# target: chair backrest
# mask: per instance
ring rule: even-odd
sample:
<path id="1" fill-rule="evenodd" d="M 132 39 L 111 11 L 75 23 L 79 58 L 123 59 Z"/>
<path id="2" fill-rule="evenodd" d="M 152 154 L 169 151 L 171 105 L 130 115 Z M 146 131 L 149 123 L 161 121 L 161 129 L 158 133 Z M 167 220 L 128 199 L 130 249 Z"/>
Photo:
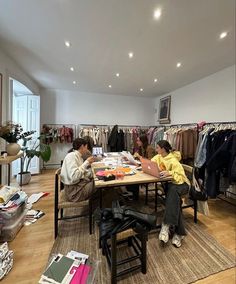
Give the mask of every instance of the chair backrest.
<path id="1" fill-rule="evenodd" d="M 59 192 L 64 188 L 64 184 L 62 183 L 60 173 L 61 175 L 61 168 L 60 168 L 56 170 L 55 175 L 55 206 L 57 207 L 59 199 Z"/>
<path id="2" fill-rule="evenodd" d="M 186 175 L 189 180 L 191 183 L 192 185 L 193 175 L 193 167 L 190 166 L 185 164 L 182 164 L 183 167 Z"/>

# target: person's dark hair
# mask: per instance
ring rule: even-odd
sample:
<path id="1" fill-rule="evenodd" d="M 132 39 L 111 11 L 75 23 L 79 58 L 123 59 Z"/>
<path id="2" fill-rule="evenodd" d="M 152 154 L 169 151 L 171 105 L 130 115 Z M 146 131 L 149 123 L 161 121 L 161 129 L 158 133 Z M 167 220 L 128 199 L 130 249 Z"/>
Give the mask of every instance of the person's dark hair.
<path id="1" fill-rule="evenodd" d="M 92 137 L 90 136 L 84 136 L 83 139 L 87 142 L 88 148 L 89 151 L 92 152 L 92 148 L 94 147 L 94 141 Z"/>
<path id="2" fill-rule="evenodd" d="M 72 144 L 73 148 L 72 148 L 67 152 L 69 153 L 73 151 L 74 150 L 78 150 L 82 145 L 86 145 L 89 143 L 87 142 L 86 141 L 86 140 L 82 138 L 77 138 L 75 139 L 74 139 Z"/>
<path id="3" fill-rule="evenodd" d="M 148 145 L 148 139 L 146 135 L 144 134 L 143 134 L 139 136 L 139 138 L 143 145 L 141 146 L 145 149 L 145 151 Z"/>
<path id="4" fill-rule="evenodd" d="M 172 151 L 172 147 L 171 146 L 167 140 L 161 140 L 157 142 L 157 146 L 158 144 L 160 148 L 164 148 L 165 149 L 167 153 L 171 153 L 169 152 Z"/>

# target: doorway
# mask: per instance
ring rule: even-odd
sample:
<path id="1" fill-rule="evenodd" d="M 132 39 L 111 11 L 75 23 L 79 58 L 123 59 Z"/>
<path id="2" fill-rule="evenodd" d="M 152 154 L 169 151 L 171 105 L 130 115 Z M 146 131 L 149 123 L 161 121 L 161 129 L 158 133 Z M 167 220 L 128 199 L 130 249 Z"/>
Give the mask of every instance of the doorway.
<path id="1" fill-rule="evenodd" d="M 40 96 L 33 94 L 31 90 L 28 89 L 25 85 L 18 81 L 10 77 L 10 88 L 11 108 L 12 110 L 11 115 L 13 123 L 19 123 L 22 127 L 24 132 L 34 130 L 36 131 L 31 140 L 27 142 L 27 147 L 30 149 L 34 143 L 37 143 L 37 138 L 40 134 Z M 29 168 L 30 174 L 36 174 L 40 172 L 39 158 L 34 157 L 31 161 Z M 20 172 L 20 159 L 12 163 L 12 174 L 15 175 Z M 19 143 L 23 143 L 20 140 Z"/>

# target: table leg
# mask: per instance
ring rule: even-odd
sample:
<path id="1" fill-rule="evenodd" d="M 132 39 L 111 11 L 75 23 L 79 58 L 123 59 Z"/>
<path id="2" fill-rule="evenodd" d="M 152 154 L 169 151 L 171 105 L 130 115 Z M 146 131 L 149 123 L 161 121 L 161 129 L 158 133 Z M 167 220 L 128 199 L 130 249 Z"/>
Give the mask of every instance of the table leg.
<path id="1" fill-rule="evenodd" d="M 102 190 L 104 189 L 100 188 L 99 189 L 99 202 L 100 210 L 102 207 Z"/>
<path id="2" fill-rule="evenodd" d="M 10 182 L 11 172 L 11 164 L 8 164 L 8 186 L 10 186 Z"/>
<path id="3" fill-rule="evenodd" d="M 157 212 L 157 193 L 158 195 L 157 188 L 157 183 L 155 183 L 155 212 Z"/>
<path id="4" fill-rule="evenodd" d="M 20 160 L 20 174 L 21 172 L 20 177 L 20 185 L 22 188 L 22 184 L 23 170 L 23 157 L 21 157 Z"/>
<path id="5" fill-rule="evenodd" d="M 2 182 L 2 165 L 0 165 L 0 186 Z"/>

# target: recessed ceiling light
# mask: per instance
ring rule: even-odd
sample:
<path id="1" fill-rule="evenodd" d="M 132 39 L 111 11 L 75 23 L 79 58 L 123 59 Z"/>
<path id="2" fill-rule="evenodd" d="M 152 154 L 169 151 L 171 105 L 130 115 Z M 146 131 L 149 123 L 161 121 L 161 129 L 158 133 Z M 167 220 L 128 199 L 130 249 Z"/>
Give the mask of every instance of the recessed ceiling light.
<path id="1" fill-rule="evenodd" d="M 133 58 L 133 52 L 130 52 L 129 54 L 129 58 Z"/>
<path id="2" fill-rule="evenodd" d="M 140 88 L 140 92 L 144 91 L 143 90 L 143 88 Z"/>
<path id="3" fill-rule="evenodd" d="M 69 41 L 65 41 L 65 45 L 68 47 L 72 46 L 71 45 Z"/>
<path id="4" fill-rule="evenodd" d="M 73 81 L 73 84 L 76 84 L 76 81 Z"/>
<path id="5" fill-rule="evenodd" d="M 120 74 L 118 73 L 116 73 L 116 77 L 119 77 Z"/>
<path id="6" fill-rule="evenodd" d="M 182 63 L 180 62 L 179 61 L 176 65 L 177 69 L 178 68 L 182 66 Z"/>
<path id="7" fill-rule="evenodd" d="M 74 68 L 72 67 L 69 68 L 71 69 L 69 70 L 74 71 Z"/>
<path id="8" fill-rule="evenodd" d="M 110 88 L 112 88 L 112 85 L 107 86 Z"/>
<path id="9" fill-rule="evenodd" d="M 155 19 L 159 19 L 161 16 L 161 9 L 157 9 L 154 11 L 154 15 L 153 15 Z"/>
<path id="10" fill-rule="evenodd" d="M 154 80 L 155 84 L 157 81 L 156 77 Z"/>
<path id="11" fill-rule="evenodd" d="M 226 38 L 225 37 L 229 34 L 227 32 L 222 32 L 220 35 L 220 39 Z"/>

